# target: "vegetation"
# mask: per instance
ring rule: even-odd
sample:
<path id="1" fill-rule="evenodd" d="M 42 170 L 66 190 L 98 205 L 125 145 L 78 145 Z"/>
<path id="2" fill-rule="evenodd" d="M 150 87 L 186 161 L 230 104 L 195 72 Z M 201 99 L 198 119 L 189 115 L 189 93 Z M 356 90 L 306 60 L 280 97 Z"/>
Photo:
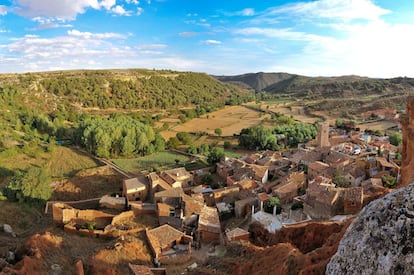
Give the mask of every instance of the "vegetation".
<path id="1" fill-rule="evenodd" d="M 392 145 L 399 146 L 402 144 L 402 134 L 399 132 L 397 132 L 393 134 L 389 137 L 389 140 Z"/>
<path id="2" fill-rule="evenodd" d="M 207 156 L 207 159 L 208 163 L 212 165 L 220 161 L 225 155 L 223 148 L 216 147 L 212 147 L 214 148 L 211 148 Z"/>
<path id="3" fill-rule="evenodd" d="M 33 166 L 25 172 L 17 172 L 15 176 L 8 182 L 5 191 L 5 195 L 11 200 L 16 200 L 20 202 L 40 202 L 48 200 L 51 196 L 52 192 L 51 186 L 50 188 L 51 178 L 48 169 L 45 167 L 39 167 Z"/>
<path id="4" fill-rule="evenodd" d="M 262 126 L 258 126 L 242 129 L 239 138 L 239 146 L 247 149 L 251 149 L 266 150 L 264 149 L 277 150 L 281 146 L 295 146 L 300 143 L 308 141 L 316 137 L 317 131 L 317 125 L 298 122 L 291 122 L 271 128 L 266 128 Z"/>
<path id="5" fill-rule="evenodd" d="M 273 213 L 273 210 L 275 206 L 276 208 L 276 213 L 279 214 L 281 213 L 281 203 L 279 198 L 275 197 L 271 197 L 265 202 L 264 207 L 265 212 L 274 214 Z"/>
<path id="6" fill-rule="evenodd" d="M 146 170 L 149 171 L 159 171 L 163 169 L 171 169 L 177 167 L 176 159 L 180 160 L 179 161 L 179 166 L 186 165 L 190 159 L 186 156 L 185 156 L 171 152 L 166 151 L 160 152 L 149 155 L 144 157 L 125 159 L 114 159 L 113 162 L 122 168 L 127 171 L 134 172 Z"/>
<path id="7" fill-rule="evenodd" d="M 384 186 L 389 187 L 387 188 L 391 188 L 395 187 L 396 183 L 397 182 L 396 177 L 395 177 L 391 175 L 385 175 L 382 179 Z"/>
<path id="8" fill-rule="evenodd" d="M 334 175 L 333 180 L 332 180 L 336 187 L 340 187 L 345 188 L 349 187 L 349 183 L 346 179 L 344 174 L 344 170 L 343 167 L 339 167 L 335 172 Z"/>
<path id="9" fill-rule="evenodd" d="M 87 118 L 81 121 L 76 130 L 77 134 L 74 139 L 96 156 L 105 158 L 123 156 L 121 157 L 130 157 L 139 155 L 143 156 L 157 151 L 161 151 L 165 149 L 165 142 L 162 137 L 153 130 L 153 128 L 127 116 L 116 116 L 108 119 L 96 118 Z"/>

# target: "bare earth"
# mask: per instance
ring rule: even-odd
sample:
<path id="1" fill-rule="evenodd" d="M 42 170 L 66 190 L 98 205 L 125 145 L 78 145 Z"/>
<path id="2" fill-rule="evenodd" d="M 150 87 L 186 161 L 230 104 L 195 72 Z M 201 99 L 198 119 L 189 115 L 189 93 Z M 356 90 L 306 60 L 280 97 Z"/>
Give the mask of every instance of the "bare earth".
<path id="1" fill-rule="evenodd" d="M 265 118 L 271 117 L 242 106 L 229 106 L 222 109 L 202 116 L 202 117 L 194 119 L 183 124 L 176 126 L 173 130 L 177 132 L 206 132 L 210 134 L 214 134 L 214 130 L 217 128 L 222 128 L 222 136 L 231 136 L 234 134 L 239 134 L 242 129 L 257 125 Z"/>

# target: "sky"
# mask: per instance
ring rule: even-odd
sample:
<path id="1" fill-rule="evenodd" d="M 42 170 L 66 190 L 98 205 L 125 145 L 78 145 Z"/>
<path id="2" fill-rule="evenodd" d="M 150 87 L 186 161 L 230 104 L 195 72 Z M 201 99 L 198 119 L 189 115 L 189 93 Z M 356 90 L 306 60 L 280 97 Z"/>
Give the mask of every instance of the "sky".
<path id="1" fill-rule="evenodd" d="M 28 0 L 0 0 L 0 73 L 15 73 L 75 69 L 106 69 L 129 68 L 168 69 L 183 71 L 193 71 L 219 75 L 233 75 L 254 72 L 284 72 L 312 76 L 356 75 L 383 78 L 402 76 L 414 77 L 414 0 L 317 0 L 313 1 L 243 0 Z"/>

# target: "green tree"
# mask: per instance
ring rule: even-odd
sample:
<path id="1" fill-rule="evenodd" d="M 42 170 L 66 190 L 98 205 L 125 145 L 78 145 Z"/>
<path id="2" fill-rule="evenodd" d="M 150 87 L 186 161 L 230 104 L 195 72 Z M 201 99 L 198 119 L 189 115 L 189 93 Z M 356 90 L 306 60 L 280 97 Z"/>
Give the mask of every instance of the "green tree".
<path id="1" fill-rule="evenodd" d="M 224 157 L 225 155 L 223 148 L 215 147 L 213 147 L 209 152 L 207 156 L 207 159 L 208 163 L 212 165 L 220 161 L 220 159 Z"/>
<path id="2" fill-rule="evenodd" d="M 220 128 L 216 128 L 214 131 L 214 132 L 217 136 L 221 136 L 222 134 L 222 129 Z"/>
<path id="3" fill-rule="evenodd" d="M 395 187 L 396 181 L 396 177 L 395 177 L 391 175 L 385 175 L 382 179 L 384 186 L 389 187 L 387 188 L 391 188 Z"/>
<path id="4" fill-rule="evenodd" d="M 279 198 L 277 197 L 271 197 L 265 202 L 264 207 L 265 212 L 269 213 L 273 213 L 273 209 L 276 205 L 276 213 L 278 213 L 278 215 L 281 211 L 281 203 Z"/>
<path id="5" fill-rule="evenodd" d="M 393 134 L 389 137 L 389 140 L 392 145 L 399 146 L 402 144 L 402 134 L 399 132 L 397 132 Z"/>
<path id="6" fill-rule="evenodd" d="M 7 192 L 9 199 L 11 195 L 11 197 L 20 201 L 20 202 L 29 201 L 45 201 L 49 199 L 52 194 L 52 190 L 50 186 L 51 182 L 51 177 L 49 171 L 46 167 L 41 167 L 31 166 L 26 172 L 22 173 L 17 173 L 15 177 L 10 180 L 7 185 Z"/>
<path id="7" fill-rule="evenodd" d="M 338 167 L 334 174 L 333 180 L 333 184 L 334 183 L 336 187 L 340 187 L 345 188 L 349 187 L 349 183 L 346 179 L 344 174 L 344 170 L 343 167 Z"/>

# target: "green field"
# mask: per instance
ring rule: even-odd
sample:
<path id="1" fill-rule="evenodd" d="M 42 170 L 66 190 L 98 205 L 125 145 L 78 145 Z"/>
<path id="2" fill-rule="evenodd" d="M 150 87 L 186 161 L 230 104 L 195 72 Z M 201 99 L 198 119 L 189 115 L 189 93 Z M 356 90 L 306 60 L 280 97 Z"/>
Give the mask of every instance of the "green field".
<path id="1" fill-rule="evenodd" d="M 186 156 L 181 155 L 170 152 L 164 151 L 165 152 L 160 152 L 147 156 L 137 158 L 127 159 L 116 159 L 112 160 L 115 164 L 119 166 L 125 170 L 131 172 L 139 172 L 145 170 L 157 170 L 157 171 L 181 167 L 190 162 L 190 158 Z"/>
<path id="2" fill-rule="evenodd" d="M 70 177 L 82 170 L 100 166 L 95 160 L 86 154 L 74 149 L 62 146 L 57 146 L 52 152 L 44 152 L 40 147 L 29 154 L 26 153 L 21 149 L 14 147 L 5 150 L 0 153 L 0 163 L 1 167 L 0 172 L 0 177 L 13 174 L 13 171 L 20 170 L 26 170 L 32 166 L 41 166 L 46 165 L 49 169 L 51 176 L 54 178 Z"/>

